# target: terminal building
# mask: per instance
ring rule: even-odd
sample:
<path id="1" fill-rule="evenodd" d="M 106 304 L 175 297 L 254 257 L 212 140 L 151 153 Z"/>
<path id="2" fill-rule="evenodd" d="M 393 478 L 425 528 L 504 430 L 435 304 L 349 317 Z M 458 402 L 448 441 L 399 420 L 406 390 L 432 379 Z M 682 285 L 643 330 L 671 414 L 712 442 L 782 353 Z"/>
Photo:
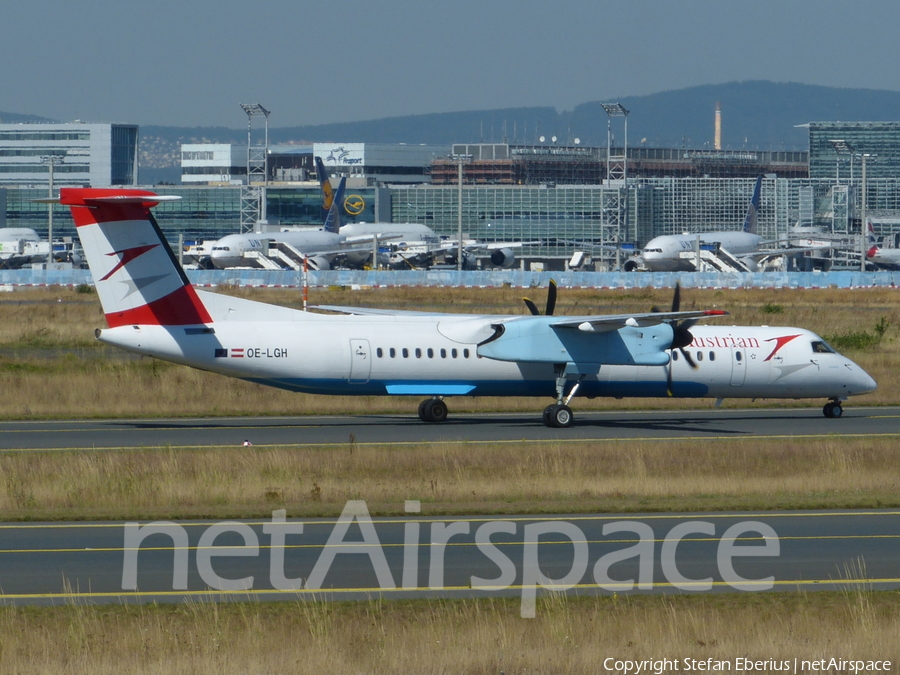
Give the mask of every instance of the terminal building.
<path id="1" fill-rule="evenodd" d="M 723 151 L 647 148 L 615 149 L 546 145 L 478 144 L 433 146 L 350 143 L 320 143 L 269 147 L 266 182 L 260 193 L 268 222 L 286 226 L 321 225 L 322 204 L 312 159 L 321 156 L 333 177 L 346 175 L 353 208 L 343 214 L 347 221 L 418 222 L 454 238 L 461 217 L 465 235 L 485 241 L 524 241 L 524 255 L 567 260 L 575 250 L 593 250 L 603 266 L 614 266 L 621 245 L 641 246 L 657 235 L 740 228 L 757 175 L 764 175 L 758 232 L 766 239 L 784 238 L 797 228 L 815 228 L 823 234 L 859 234 L 863 188 L 861 169 L 862 154 L 867 154 L 866 203 L 877 234 L 890 242 L 900 233 L 900 123 L 810 123 L 810 153 Z M 12 177 L 7 194 L 7 224 L 46 233 L 47 205 L 29 201 L 46 196 L 48 169 L 37 153 L 65 152 L 64 163 L 56 165 L 55 184 L 134 185 L 137 128 L 120 125 L 27 125 L 0 125 L 0 133 L 20 132 L 13 137 L 0 135 L 0 158 L 9 166 L 29 164 L 33 171 L 0 173 Z M 244 214 L 249 153 L 246 146 L 207 144 L 182 146 L 182 185 L 159 187 L 159 191 L 182 196 L 181 201 L 160 203 L 155 212 L 162 229 L 173 244 L 180 239 L 214 239 L 241 230 Z M 75 234 L 67 209 L 54 210 L 54 232 L 62 236 Z M 607 157 L 627 157 L 627 176 L 609 181 Z M 61 167 L 74 167 L 77 156 L 106 169 L 59 172 Z M 121 149 L 113 140 L 124 133 Z M 95 153 L 93 141 L 107 149 Z"/>
<path id="2" fill-rule="evenodd" d="M 0 124 L 0 186 L 48 186 L 52 168 L 54 186 L 132 186 L 137 184 L 138 154 L 138 127 L 134 125 L 112 124 L 87 124 L 78 122 L 61 124 L 32 123 L 12 124 Z"/>

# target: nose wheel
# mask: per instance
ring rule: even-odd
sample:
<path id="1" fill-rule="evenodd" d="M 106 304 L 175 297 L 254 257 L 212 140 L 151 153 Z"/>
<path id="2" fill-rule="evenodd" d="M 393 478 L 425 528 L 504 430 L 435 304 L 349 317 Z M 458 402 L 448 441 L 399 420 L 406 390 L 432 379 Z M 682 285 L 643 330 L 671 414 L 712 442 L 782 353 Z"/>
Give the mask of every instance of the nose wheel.
<path id="1" fill-rule="evenodd" d="M 826 418 L 840 418 L 843 413 L 843 409 L 839 401 L 833 400 L 823 406 L 823 413 Z"/>
<path id="2" fill-rule="evenodd" d="M 430 423 L 440 423 L 446 421 L 448 414 L 448 408 L 446 404 L 442 399 L 436 398 L 426 399 L 420 403 L 418 410 L 419 417 L 423 422 Z"/>

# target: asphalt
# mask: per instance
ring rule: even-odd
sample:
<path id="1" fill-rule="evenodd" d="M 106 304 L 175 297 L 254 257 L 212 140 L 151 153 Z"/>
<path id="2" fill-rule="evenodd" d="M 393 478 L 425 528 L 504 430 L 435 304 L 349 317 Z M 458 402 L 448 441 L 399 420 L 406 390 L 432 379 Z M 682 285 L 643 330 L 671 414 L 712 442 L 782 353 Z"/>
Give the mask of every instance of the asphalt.
<path id="1" fill-rule="evenodd" d="M 254 445 L 309 446 L 347 444 L 403 444 L 475 441 L 505 442 L 542 441 L 715 439 L 755 438 L 759 439 L 831 437 L 837 435 L 848 437 L 894 436 L 900 434 L 900 407 L 848 407 L 840 419 L 825 419 L 820 408 L 714 409 L 680 411 L 604 412 L 576 412 L 576 426 L 565 429 L 548 428 L 541 422 L 540 413 L 454 414 L 443 424 L 423 424 L 412 409 L 408 415 L 386 415 L 177 419 L 32 421 L 0 422 L 0 451 L 103 449 L 125 449 L 174 446 L 179 447 L 240 446 L 246 441 Z"/>
<path id="2" fill-rule="evenodd" d="M 533 585 L 580 594 L 738 592 L 837 589 L 900 589 L 900 510 L 793 512 L 520 516 L 505 518 L 471 516 L 442 519 L 420 517 L 368 519 L 364 512 L 342 524 L 338 519 L 288 520 L 286 525 L 260 521 L 220 524 L 218 535 L 211 521 L 186 521 L 159 525 L 158 533 L 140 529 L 149 523 L 13 523 L 0 526 L 0 604 L 26 604 L 178 602 L 201 599 L 222 600 L 366 599 L 371 598 L 520 596 Z M 721 561 L 731 548 L 733 573 Z M 283 532 L 283 547 L 277 546 L 276 531 Z M 179 581 L 178 571 L 186 575 L 186 589 Z M 387 568 L 377 572 L 382 554 Z M 642 535 L 645 548 L 634 547 Z"/>

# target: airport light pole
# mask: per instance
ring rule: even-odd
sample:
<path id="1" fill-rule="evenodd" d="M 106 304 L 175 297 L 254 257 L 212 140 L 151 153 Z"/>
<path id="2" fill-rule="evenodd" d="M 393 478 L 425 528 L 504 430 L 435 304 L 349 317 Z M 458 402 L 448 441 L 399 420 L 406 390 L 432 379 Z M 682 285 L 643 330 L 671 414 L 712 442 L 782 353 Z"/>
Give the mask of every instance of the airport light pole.
<path id="1" fill-rule="evenodd" d="M 860 248 L 861 256 L 860 271 L 865 272 L 867 245 L 866 237 L 867 235 L 867 159 L 877 156 L 870 153 L 861 153 L 861 189 L 862 193 L 861 198 L 861 219 Z"/>
<path id="2" fill-rule="evenodd" d="M 463 268 L 463 237 L 462 220 L 463 192 L 462 188 L 463 182 L 463 165 L 472 160 L 472 155 L 462 154 L 452 154 L 450 159 L 458 163 L 458 223 L 457 266 L 457 270 L 461 272 Z"/>
<path id="3" fill-rule="evenodd" d="M 40 161 L 48 166 L 49 175 L 48 178 L 48 197 L 52 199 L 54 196 L 54 167 L 65 162 L 65 155 L 52 154 L 54 155 L 44 155 L 40 157 Z M 48 262 L 53 262 L 53 203 L 48 203 L 48 239 L 49 247 Z"/>

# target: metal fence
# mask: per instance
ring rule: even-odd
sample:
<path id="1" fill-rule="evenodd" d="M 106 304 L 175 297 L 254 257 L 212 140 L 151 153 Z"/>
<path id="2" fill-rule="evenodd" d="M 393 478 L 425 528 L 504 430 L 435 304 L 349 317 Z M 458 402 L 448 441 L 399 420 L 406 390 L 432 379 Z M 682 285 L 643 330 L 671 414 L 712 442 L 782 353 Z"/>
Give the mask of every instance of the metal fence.
<path id="1" fill-rule="evenodd" d="M 529 272 L 518 270 L 486 271 L 423 270 L 418 271 L 317 271 L 307 273 L 310 287 L 340 286 L 345 287 L 438 286 L 449 287 L 508 287 L 522 288 L 545 287 L 552 278 L 560 287 L 618 289 L 647 288 L 673 288 L 677 282 L 686 288 L 825 288 L 894 287 L 900 285 L 900 271 L 856 272 L 850 271 L 737 273 L 733 274 L 701 273 L 549 272 Z M 196 285 L 205 287 L 226 286 L 281 287 L 293 288 L 302 286 L 302 275 L 294 272 L 253 270 L 187 271 L 189 279 Z M 19 270 L 0 270 L 0 285 L 8 287 L 29 286 L 77 286 L 94 284 L 88 270 L 53 270 L 23 269 Z"/>

